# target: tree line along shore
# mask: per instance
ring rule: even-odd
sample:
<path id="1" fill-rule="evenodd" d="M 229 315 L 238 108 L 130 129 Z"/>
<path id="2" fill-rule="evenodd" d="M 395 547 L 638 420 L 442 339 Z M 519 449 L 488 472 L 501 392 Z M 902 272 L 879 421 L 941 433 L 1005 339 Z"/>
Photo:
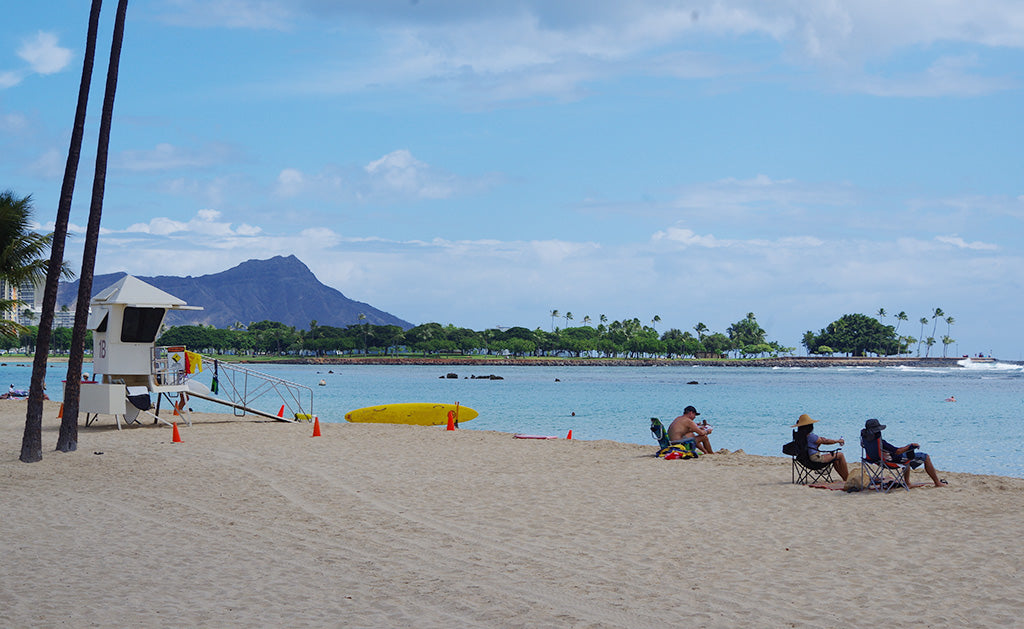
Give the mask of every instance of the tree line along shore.
<path id="1" fill-rule="evenodd" d="M 227 357 L 241 362 L 252 362 L 321 365 L 420 365 L 465 366 L 624 366 L 632 367 L 645 366 L 683 367 L 688 366 L 733 367 L 825 367 L 866 366 L 957 367 L 961 358 L 929 357 L 925 358 L 863 357 L 799 357 L 732 359 L 668 359 L 538 358 L 529 357 L 515 358 L 502 357 L 484 358 L 463 357 L 367 356 L 363 357 L 299 357 L 257 361 L 250 361 L 243 357 Z"/>

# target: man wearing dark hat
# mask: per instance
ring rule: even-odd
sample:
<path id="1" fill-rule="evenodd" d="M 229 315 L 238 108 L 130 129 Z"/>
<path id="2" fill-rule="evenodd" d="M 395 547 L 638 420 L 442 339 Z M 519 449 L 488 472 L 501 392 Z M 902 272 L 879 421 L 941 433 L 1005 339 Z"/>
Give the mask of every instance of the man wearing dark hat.
<path id="1" fill-rule="evenodd" d="M 699 450 L 704 454 L 713 454 L 709 440 L 710 428 L 706 429 L 695 422 L 695 417 L 700 414 L 693 405 L 685 407 L 683 414 L 673 420 L 668 429 L 667 434 L 671 443 L 682 442 L 689 439 L 694 440 Z"/>
<path id="2" fill-rule="evenodd" d="M 865 422 L 865 427 L 861 432 L 861 440 L 868 459 L 875 461 L 882 459 L 907 465 L 904 471 L 904 479 L 909 487 L 910 468 L 917 468 L 923 464 L 926 472 L 930 477 L 936 487 L 942 487 L 946 484 L 940 480 L 928 454 L 916 450 L 920 444 L 914 443 L 898 448 L 881 438 L 881 432 L 887 427 L 872 417 Z M 882 452 L 878 453 L 878 444 L 880 440 Z"/>

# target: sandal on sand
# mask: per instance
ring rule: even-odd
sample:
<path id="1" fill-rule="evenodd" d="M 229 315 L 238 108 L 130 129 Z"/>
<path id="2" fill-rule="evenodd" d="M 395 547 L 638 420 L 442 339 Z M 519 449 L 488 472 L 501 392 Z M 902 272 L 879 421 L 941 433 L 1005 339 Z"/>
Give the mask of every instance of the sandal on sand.
<path id="1" fill-rule="evenodd" d="M 940 479 L 940 482 L 944 485 L 948 485 L 948 481 L 947 483 L 946 479 Z"/>

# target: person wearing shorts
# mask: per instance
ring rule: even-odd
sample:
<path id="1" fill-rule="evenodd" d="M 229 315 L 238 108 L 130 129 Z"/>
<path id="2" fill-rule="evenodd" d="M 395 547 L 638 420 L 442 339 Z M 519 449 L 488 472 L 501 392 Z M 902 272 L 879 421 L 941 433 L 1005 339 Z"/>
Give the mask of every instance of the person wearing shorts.
<path id="1" fill-rule="evenodd" d="M 881 443 L 884 459 L 907 465 L 904 472 L 904 478 L 909 487 L 909 477 L 911 468 L 915 469 L 923 465 L 926 472 L 934 483 L 935 487 L 943 487 L 946 483 L 940 480 L 929 455 L 923 452 L 917 451 L 919 444 L 914 443 L 898 448 L 881 438 Z M 878 419 L 873 418 L 866 421 L 865 428 L 862 432 L 862 442 L 869 444 L 878 440 L 886 426 L 880 423 Z M 876 453 L 866 450 L 869 457 Z M 872 449 L 877 451 L 877 446 Z"/>
<path id="2" fill-rule="evenodd" d="M 819 421 L 813 419 L 807 414 L 802 414 L 792 427 L 797 428 L 797 438 L 806 440 L 808 455 L 811 461 L 822 463 L 831 463 L 844 482 L 848 477 L 848 466 L 844 454 L 838 451 L 834 452 L 819 452 L 819 445 L 845 445 L 844 439 L 835 440 L 819 436 L 813 432 L 813 424 Z"/>

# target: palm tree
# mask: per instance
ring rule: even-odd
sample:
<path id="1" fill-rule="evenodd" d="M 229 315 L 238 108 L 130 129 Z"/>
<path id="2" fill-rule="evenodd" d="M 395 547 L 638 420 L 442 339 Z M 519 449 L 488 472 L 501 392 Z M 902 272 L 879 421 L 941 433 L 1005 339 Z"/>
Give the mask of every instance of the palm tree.
<path id="1" fill-rule="evenodd" d="M 933 330 L 932 335 L 934 338 L 938 319 L 944 316 L 944 313 L 941 308 L 935 308 L 933 312 L 932 318 L 933 322 Z"/>
<path id="2" fill-rule="evenodd" d="M 561 315 L 559 311 L 560 310 L 555 309 L 553 310 L 552 310 L 550 314 L 552 321 L 551 328 L 553 332 L 554 329 L 554 319 L 560 317 Z"/>
<path id="3" fill-rule="evenodd" d="M 93 0 L 91 9 L 77 106 L 55 222 L 53 239 L 46 276 L 40 323 L 27 406 L 26 421 L 21 457 L 21 461 L 30 462 L 41 460 L 41 419 L 43 407 L 43 389 L 48 356 L 52 335 L 52 326 L 60 277 L 67 270 L 63 262 L 64 250 L 85 124 L 102 0 Z M 77 422 L 69 433 L 62 422 L 57 448 L 70 450 L 77 447 Z"/>
<path id="4" fill-rule="evenodd" d="M 86 232 L 79 283 L 78 298 L 64 395 L 65 399 L 58 449 L 69 451 L 77 448 L 77 430 L 81 376 L 87 320 L 92 289 L 104 194 L 110 134 L 127 5 L 128 0 L 119 0 L 116 12 L 98 138 L 91 204 Z"/>
<path id="5" fill-rule="evenodd" d="M 583 319 L 583 321 L 584 325 L 589 326 L 591 322 L 591 317 L 590 319 L 589 315 L 585 315 Z"/>
<path id="6" fill-rule="evenodd" d="M 703 322 L 699 322 L 694 326 L 694 330 L 698 333 L 698 340 L 702 342 L 705 334 L 708 330 L 707 326 Z"/>
<path id="7" fill-rule="evenodd" d="M 608 320 L 606 315 L 602 314 L 600 315 L 599 316 L 599 320 L 601 324 L 607 324 Z"/>
<path id="8" fill-rule="evenodd" d="M 33 209 L 30 196 L 18 198 L 10 191 L 0 193 L 0 281 L 16 286 L 26 281 L 38 283 L 44 279 L 48 265 L 47 252 L 53 242 L 53 235 L 36 233 L 29 229 Z M 43 375 L 37 377 L 34 369 L 30 386 L 30 398 L 26 408 L 26 420 L 20 459 L 24 462 L 35 462 L 42 459 L 41 429 Z M 45 330 L 40 330 L 36 338 L 45 335 L 47 346 L 40 349 L 37 339 L 34 366 L 41 364 L 40 373 L 45 375 L 46 361 L 51 330 L 49 321 Z M 0 320 L 0 334 L 16 337 L 25 330 L 24 326 L 12 321 Z M 14 310 L 23 303 L 18 299 L 0 300 L 0 311 Z M 59 260 L 57 273 L 66 273 L 67 269 Z M 52 306 L 48 321 L 53 319 Z"/>
<path id="9" fill-rule="evenodd" d="M 902 349 L 902 345 L 903 337 L 898 336 L 899 327 L 902 321 L 908 321 L 908 317 L 905 311 L 900 311 L 895 317 L 897 321 L 894 332 L 897 334 L 897 343 L 898 341 L 897 352 L 898 352 Z"/>
<path id="10" fill-rule="evenodd" d="M 18 286 L 26 281 L 40 281 L 44 275 L 47 263 L 45 257 L 53 236 L 34 232 L 30 228 L 33 210 L 31 196 L 18 199 L 11 190 L 0 193 L 0 280 L 14 287 Z M 0 324 L 0 334 L 7 336 L 16 336 L 25 329 L 14 321 L 2 320 Z M 14 312 L 24 303 L 15 298 L 10 300 L 0 300 L 0 312 L 10 311 Z"/>
<path id="11" fill-rule="evenodd" d="M 652 322 L 652 326 L 656 331 L 656 326 L 661 320 L 660 316 L 658 315 L 654 315 L 651 322 Z"/>
<path id="12" fill-rule="evenodd" d="M 883 308 L 879 308 L 879 309 L 876 315 L 880 320 L 885 318 L 887 315 L 886 310 Z"/>
<path id="13" fill-rule="evenodd" d="M 919 339 L 917 345 L 917 356 L 920 357 L 920 352 L 921 344 L 924 338 L 924 328 L 928 321 L 926 317 L 921 317 L 919 321 L 921 325 L 921 330 Z"/>
<path id="14" fill-rule="evenodd" d="M 949 345 L 955 342 L 955 339 L 952 339 L 948 334 L 943 336 L 941 340 L 943 344 L 943 358 L 946 358 L 947 354 L 947 349 Z"/>
<path id="15" fill-rule="evenodd" d="M 566 328 L 568 328 L 568 322 L 573 319 L 573 315 L 572 313 L 567 311 L 564 316 L 566 324 Z"/>

